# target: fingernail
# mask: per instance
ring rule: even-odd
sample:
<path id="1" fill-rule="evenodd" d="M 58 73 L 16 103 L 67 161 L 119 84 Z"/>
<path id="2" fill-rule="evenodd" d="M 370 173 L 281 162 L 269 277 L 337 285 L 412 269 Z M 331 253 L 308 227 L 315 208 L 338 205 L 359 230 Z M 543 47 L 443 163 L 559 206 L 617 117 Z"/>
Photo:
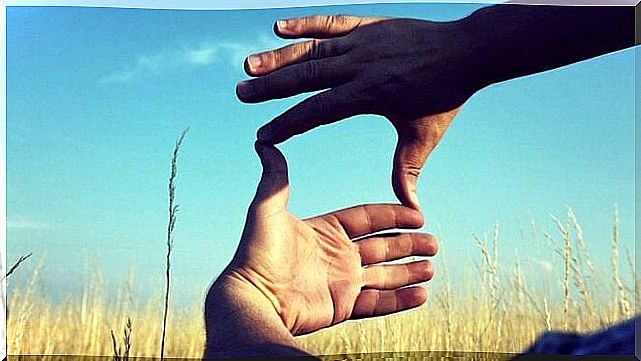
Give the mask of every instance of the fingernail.
<path id="1" fill-rule="evenodd" d="M 254 55 L 252 55 L 248 57 L 248 63 L 250 70 L 255 72 L 256 71 L 260 68 L 262 64 L 262 60 L 260 56 Z"/>
<path id="2" fill-rule="evenodd" d="M 276 22 L 279 29 L 282 30 L 286 30 L 292 25 L 292 21 L 288 20 L 279 20 Z"/>
<path id="3" fill-rule="evenodd" d="M 260 142 L 270 142 L 272 138 L 272 132 L 269 125 L 265 125 L 258 130 L 257 137 Z"/>

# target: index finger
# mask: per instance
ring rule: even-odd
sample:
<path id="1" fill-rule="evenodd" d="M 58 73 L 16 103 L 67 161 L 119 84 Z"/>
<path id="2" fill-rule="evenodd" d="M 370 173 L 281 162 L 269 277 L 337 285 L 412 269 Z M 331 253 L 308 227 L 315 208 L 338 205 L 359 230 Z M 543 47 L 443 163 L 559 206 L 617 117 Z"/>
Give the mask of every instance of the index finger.
<path id="1" fill-rule="evenodd" d="M 336 122 L 349 117 L 368 112 L 368 100 L 364 98 L 358 84 L 352 83 L 347 83 L 307 98 L 260 128 L 257 135 L 259 141 L 270 144 L 276 144 L 284 141 L 295 135 L 304 133 L 319 126 Z"/>
<path id="2" fill-rule="evenodd" d="M 338 221 L 350 239 L 356 238 L 380 231 L 395 228 L 419 228 L 423 225 L 424 221 L 423 215 L 418 211 L 414 209 L 400 205 L 390 204 L 367 204 L 353 207 L 331 213 L 322 217 L 332 218 Z"/>

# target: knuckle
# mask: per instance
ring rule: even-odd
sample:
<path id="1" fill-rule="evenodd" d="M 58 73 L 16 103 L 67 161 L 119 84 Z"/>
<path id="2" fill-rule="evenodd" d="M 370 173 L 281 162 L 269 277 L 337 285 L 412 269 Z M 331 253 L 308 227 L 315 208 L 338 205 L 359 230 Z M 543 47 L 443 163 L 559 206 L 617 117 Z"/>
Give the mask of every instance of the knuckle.
<path id="1" fill-rule="evenodd" d="M 263 94 L 265 89 L 270 89 L 273 82 L 273 76 L 269 75 L 268 75 L 261 78 L 258 78 L 251 81 L 251 88 L 254 94 Z"/>
<path id="2" fill-rule="evenodd" d="M 286 57 L 286 49 L 282 48 L 284 49 L 280 49 L 267 53 L 265 53 L 262 59 L 262 61 L 267 63 L 271 66 L 273 67 L 277 66 L 282 65 Z"/>
<path id="3" fill-rule="evenodd" d="M 396 206 L 390 215 L 391 221 L 395 226 L 397 226 L 401 224 L 401 214 L 402 210 L 401 206 Z"/>
<path id="4" fill-rule="evenodd" d="M 421 172 L 421 168 L 413 165 L 411 165 L 406 167 L 406 172 L 405 170 L 406 175 L 412 178 L 419 178 Z"/>
<path id="5" fill-rule="evenodd" d="M 395 254 L 392 252 L 396 251 L 392 249 L 392 245 L 390 243 L 392 242 L 385 242 L 385 243 L 382 254 L 380 258 L 381 259 L 386 259 L 391 256 Z"/>
<path id="6" fill-rule="evenodd" d="M 306 42 L 298 43 L 294 44 L 289 47 L 286 53 L 282 55 L 281 62 L 282 60 L 282 65 L 288 65 L 296 61 L 304 60 L 308 58 L 309 50 L 309 46 L 308 41 L 304 41 Z"/>
<path id="7" fill-rule="evenodd" d="M 360 209 L 364 217 L 363 217 L 365 228 L 365 229 L 372 230 L 373 228 L 373 221 L 371 215 L 370 208 L 371 210 L 370 205 L 362 205 Z"/>
<path id="8" fill-rule="evenodd" d="M 381 312 L 382 308 L 381 295 L 381 293 L 374 290 L 366 290 L 368 291 L 363 291 L 369 293 L 373 295 L 373 298 L 371 299 L 371 303 L 368 304 L 369 308 L 367 312 L 367 314 L 373 315 L 377 313 Z"/>
<path id="9" fill-rule="evenodd" d="M 302 82 L 307 82 L 312 81 L 318 77 L 318 67 L 316 63 L 311 61 L 303 63 L 303 70 L 300 75 L 299 81 Z"/>
<path id="10" fill-rule="evenodd" d="M 382 33 L 386 34 L 390 34 L 399 33 L 399 31 L 402 31 L 401 26 L 402 22 L 403 23 L 402 19 L 392 19 L 394 20 L 382 21 L 378 23 L 377 22 L 377 27 Z"/>
<path id="11" fill-rule="evenodd" d="M 317 39 L 313 39 L 309 41 L 307 56 L 308 59 L 319 59 L 323 57 L 323 45 L 324 41 Z"/>
<path id="12" fill-rule="evenodd" d="M 326 31 L 330 31 L 335 27 L 333 26 L 338 25 L 336 22 L 336 16 L 332 15 L 328 15 L 330 16 L 325 17 L 324 22 L 324 28 Z"/>
<path id="13" fill-rule="evenodd" d="M 379 268 L 381 276 L 381 282 L 384 288 L 388 288 L 391 287 L 391 279 L 389 272 L 388 272 L 383 268 Z"/>
<path id="14" fill-rule="evenodd" d="M 403 278 L 405 282 L 407 282 L 412 283 L 416 281 L 416 272 L 412 272 L 414 271 L 413 266 L 412 264 L 406 264 L 408 265 L 404 265 L 401 269 L 403 274 Z"/>
<path id="15" fill-rule="evenodd" d="M 326 97 L 319 96 L 315 96 L 311 98 L 310 97 L 309 103 L 310 107 L 314 110 L 320 113 L 324 113 L 327 109 L 327 102 L 325 98 Z"/>
<path id="16" fill-rule="evenodd" d="M 314 23 L 316 16 L 307 16 L 305 17 L 299 18 L 297 22 L 295 23 L 296 29 L 297 30 L 303 29 L 308 27 L 309 25 Z"/>
<path id="17" fill-rule="evenodd" d="M 425 158 L 421 152 L 414 150 L 409 150 L 405 149 L 401 150 L 400 167 L 400 174 L 413 178 L 417 178 L 420 176 L 424 162 L 425 162 Z"/>
<path id="18" fill-rule="evenodd" d="M 401 238 L 399 243 L 399 247 L 398 247 L 400 252 L 405 255 L 411 255 L 415 254 L 416 249 L 415 242 L 416 242 L 414 236 L 410 234 L 406 234 Z"/>
<path id="19" fill-rule="evenodd" d="M 307 17 L 306 20 L 305 27 L 309 29 L 317 30 L 319 26 L 319 24 L 323 24 L 324 20 L 325 20 L 326 16 L 320 15 L 315 15 L 313 16 Z"/>
<path id="20" fill-rule="evenodd" d="M 342 226 L 340 220 L 337 216 L 332 214 L 325 218 L 324 219 L 325 222 L 335 229 L 342 229 Z"/>

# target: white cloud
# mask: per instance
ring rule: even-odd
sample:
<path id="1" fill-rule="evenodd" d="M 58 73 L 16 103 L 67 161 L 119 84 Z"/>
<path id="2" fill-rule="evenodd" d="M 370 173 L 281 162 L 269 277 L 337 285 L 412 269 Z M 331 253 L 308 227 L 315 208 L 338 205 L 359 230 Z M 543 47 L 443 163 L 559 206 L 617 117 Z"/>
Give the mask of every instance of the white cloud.
<path id="1" fill-rule="evenodd" d="M 133 79 L 135 72 L 130 70 L 131 71 L 128 71 L 116 72 L 109 75 L 101 78 L 99 82 L 107 84 L 112 83 L 124 83 L 129 81 Z"/>
<path id="2" fill-rule="evenodd" d="M 272 37 L 262 35 L 257 37 L 256 42 L 252 43 L 230 42 L 221 42 L 217 43 L 205 42 L 197 46 L 191 46 L 138 56 L 135 62 L 124 69 L 120 69 L 100 78 L 99 82 L 104 84 L 121 83 L 128 83 L 143 75 L 151 74 L 157 76 L 168 70 L 173 70 L 185 68 L 211 65 L 217 62 L 226 61 L 241 67 L 244 59 L 247 55 L 259 51 L 275 48 L 279 46 L 278 41 Z"/>
<path id="3" fill-rule="evenodd" d="M 218 49 L 215 47 L 210 47 L 208 48 L 204 48 L 191 50 L 187 51 L 184 55 L 187 62 L 191 64 L 198 65 L 207 65 L 213 62 L 217 53 Z"/>

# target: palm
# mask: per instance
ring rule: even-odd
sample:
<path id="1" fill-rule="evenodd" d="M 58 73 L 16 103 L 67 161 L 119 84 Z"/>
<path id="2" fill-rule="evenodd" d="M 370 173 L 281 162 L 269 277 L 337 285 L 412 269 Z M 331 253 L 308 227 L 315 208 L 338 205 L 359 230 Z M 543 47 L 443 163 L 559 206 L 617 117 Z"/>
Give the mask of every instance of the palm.
<path id="1" fill-rule="evenodd" d="M 351 242 L 340 225 L 330 223 L 322 217 L 307 221 L 298 220 L 285 212 L 265 221 L 271 225 L 277 226 L 279 230 L 276 235 L 266 234 L 255 243 L 264 243 L 265 247 L 281 248 L 281 252 L 276 255 L 279 259 L 266 264 L 256 265 L 257 272 L 270 275 L 274 283 L 284 286 L 274 293 L 280 305 L 287 305 L 280 314 L 286 326 L 295 334 L 305 333 L 343 321 L 350 316 L 351 308 L 361 288 L 361 262 L 357 247 Z M 264 227 L 257 226 L 257 231 Z M 249 258 L 257 258 L 257 254 Z M 314 310 L 313 314 L 306 310 Z"/>
<path id="2" fill-rule="evenodd" d="M 427 261 L 392 266 L 375 266 L 371 264 L 412 255 L 433 255 L 436 251 L 435 239 L 425 234 L 406 234 L 389 237 L 370 237 L 354 242 L 353 239 L 386 229 L 400 227 L 421 227 L 423 219 L 419 212 L 397 205 L 369 205 L 355 207 L 304 220 L 299 219 L 288 213 L 285 207 L 288 197 L 287 172 L 283 156 L 271 146 L 267 152 L 272 157 L 266 161 L 262 155 L 263 165 L 266 170 L 251 208 L 238 252 L 235 257 L 232 270 L 258 287 L 271 300 L 285 325 L 294 334 L 305 334 L 353 318 L 389 313 L 419 305 L 425 301 L 424 290 L 416 287 L 400 290 L 396 288 L 430 279 L 432 272 Z M 396 249 L 386 246 L 395 242 L 402 247 Z"/>

